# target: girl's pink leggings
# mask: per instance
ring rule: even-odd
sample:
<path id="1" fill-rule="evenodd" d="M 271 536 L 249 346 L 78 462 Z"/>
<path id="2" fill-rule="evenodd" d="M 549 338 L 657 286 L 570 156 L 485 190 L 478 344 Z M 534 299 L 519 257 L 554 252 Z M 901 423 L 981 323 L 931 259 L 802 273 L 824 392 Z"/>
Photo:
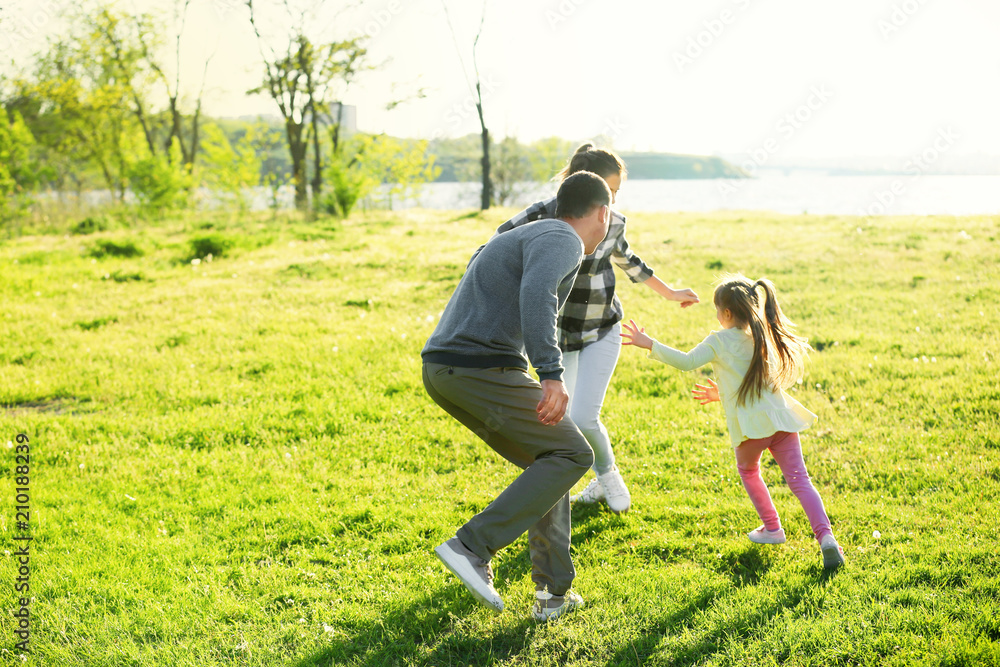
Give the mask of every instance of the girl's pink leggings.
<path id="1" fill-rule="evenodd" d="M 760 456 L 765 449 L 769 450 L 780 468 L 789 487 L 801 504 L 808 518 L 817 541 L 832 533 L 829 519 L 825 511 L 822 500 L 810 480 L 802 455 L 798 433 L 778 432 L 767 438 L 744 440 L 735 450 L 738 470 L 745 488 L 760 518 L 768 530 L 781 529 L 781 523 L 767 488 L 760 474 Z"/>

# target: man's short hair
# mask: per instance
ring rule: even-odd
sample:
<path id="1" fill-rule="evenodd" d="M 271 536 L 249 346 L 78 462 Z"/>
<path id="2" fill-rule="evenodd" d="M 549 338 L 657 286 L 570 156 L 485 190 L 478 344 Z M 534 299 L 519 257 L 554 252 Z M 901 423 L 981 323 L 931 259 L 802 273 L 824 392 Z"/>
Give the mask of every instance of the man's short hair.
<path id="1" fill-rule="evenodd" d="M 582 218 L 586 216 L 596 207 L 610 205 L 611 201 L 611 192 L 604 179 L 592 172 L 582 171 L 569 176 L 563 181 L 558 190 L 555 217 L 560 218 Z"/>

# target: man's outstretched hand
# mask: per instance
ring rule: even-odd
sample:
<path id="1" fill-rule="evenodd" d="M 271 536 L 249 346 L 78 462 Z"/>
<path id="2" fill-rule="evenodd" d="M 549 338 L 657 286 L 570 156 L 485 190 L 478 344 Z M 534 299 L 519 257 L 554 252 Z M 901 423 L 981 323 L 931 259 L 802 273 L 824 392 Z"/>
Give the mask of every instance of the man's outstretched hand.
<path id="1" fill-rule="evenodd" d="M 560 422 L 565 414 L 569 400 L 568 393 L 562 381 L 548 379 L 541 381 L 543 396 L 536 409 L 539 421 L 546 425 L 554 425 Z"/>

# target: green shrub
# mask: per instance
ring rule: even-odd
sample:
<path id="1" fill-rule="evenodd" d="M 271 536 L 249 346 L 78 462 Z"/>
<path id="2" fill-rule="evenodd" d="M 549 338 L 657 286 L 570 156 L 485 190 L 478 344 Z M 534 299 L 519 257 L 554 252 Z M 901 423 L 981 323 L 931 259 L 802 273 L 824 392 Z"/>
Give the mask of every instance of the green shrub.
<path id="1" fill-rule="evenodd" d="M 120 242 L 107 239 L 103 239 L 96 242 L 88 251 L 88 255 L 95 258 L 118 257 L 129 258 L 143 256 L 145 252 L 132 241 L 124 241 Z"/>
<path id="2" fill-rule="evenodd" d="M 117 323 L 119 319 L 115 316 L 106 316 L 87 321 L 76 321 L 74 325 L 84 331 L 92 331 L 111 324 Z"/>
<path id="3" fill-rule="evenodd" d="M 209 234 L 190 238 L 189 245 L 191 251 L 187 259 L 201 259 L 211 256 L 214 258 L 220 258 L 226 255 L 235 245 L 232 239 L 220 234 Z"/>
<path id="4" fill-rule="evenodd" d="M 138 161 L 131 166 L 128 173 L 130 188 L 139 201 L 141 210 L 161 215 L 165 211 L 181 209 L 188 205 L 193 184 L 189 168 L 181 163 L 180 155 L 176 144 L 171 150 L 170 160 L 161 155 L 147 157 Z"/>
<path id="5" fill-rule="evenodd" d="M 120 283 L 135 282 L 140 282 L 148 279 L 140 272 L 129 272 L 118 270 L 112 273 L 105 274 L 102 279 Z"/>
<path id="6" fill-rule="evenodd" d="M 88 235 L 96 232 L 107 231 L 110 227 L 107 219 L 102 216 L 95 217 L 89 216 L 79 222 L 71 228 L 71 233 L 75 235 Z"/>
<path id="7" fill-rule="evenodd" d="M 358 170 L 334 162 L 329 165 L 326 174 L 331 190 L 322 195 L 319 201 L 320 209 L 331 215 L 346 218 L 354 207 L 359 199 L 371 189 L 370 179 Z"/>

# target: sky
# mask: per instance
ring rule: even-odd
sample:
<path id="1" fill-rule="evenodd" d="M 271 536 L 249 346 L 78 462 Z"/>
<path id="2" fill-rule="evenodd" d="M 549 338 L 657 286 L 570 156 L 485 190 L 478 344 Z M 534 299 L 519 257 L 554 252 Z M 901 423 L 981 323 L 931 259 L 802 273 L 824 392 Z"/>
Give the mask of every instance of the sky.
<path id="1" fill-rule="evenodd" d="M 488 0 L 477 53 L 487 125 L 495 137 L 510 135 L 526 142 L 553 135 L 576 141 L 605 136 L 616 149 L 788 159 L 920 155 L 932 149 L 957 154 L 1000 154 L 1000 4 L 995 0 L 709 0 L 697 3 L 672 0 Z M 366 34 L 372 62 L 381 64 L 344 92 L 343 101 L 357 106 L 359 130 L 419 138 L 452 137 L 480 131 L 466 72 L 472 74 L 472 45 L 484 7 L 479 0 L 371 0 L 346 11 L 342 0 L 316 2 L 306 28 L 313 40 L 332 40 Z M 244 94 L 261 80 L 261 49 L 248 23 L 246 6 L 239 0 L 192 0 L 182 42 L 182 86 L 193 95 L 200 85 L 205 59 L 211 54 L 204 104 L 208 114 L 226 116 L 278 113 L 273 101 Z M 0 0 L 0 55 L 22 64 L 45 35 L 60 33 L 66 0 Z M 289 24 L 276 0 L 260 0 L 267 47 L 280 49 Z M 173 3 L 153 0 L 119 0 L 120 9 L 164 9 Z M 425 96 L 386 110 L 387 103 L 422 90 Z M 167 12 L 163 26 L 175 28 Z"/>

